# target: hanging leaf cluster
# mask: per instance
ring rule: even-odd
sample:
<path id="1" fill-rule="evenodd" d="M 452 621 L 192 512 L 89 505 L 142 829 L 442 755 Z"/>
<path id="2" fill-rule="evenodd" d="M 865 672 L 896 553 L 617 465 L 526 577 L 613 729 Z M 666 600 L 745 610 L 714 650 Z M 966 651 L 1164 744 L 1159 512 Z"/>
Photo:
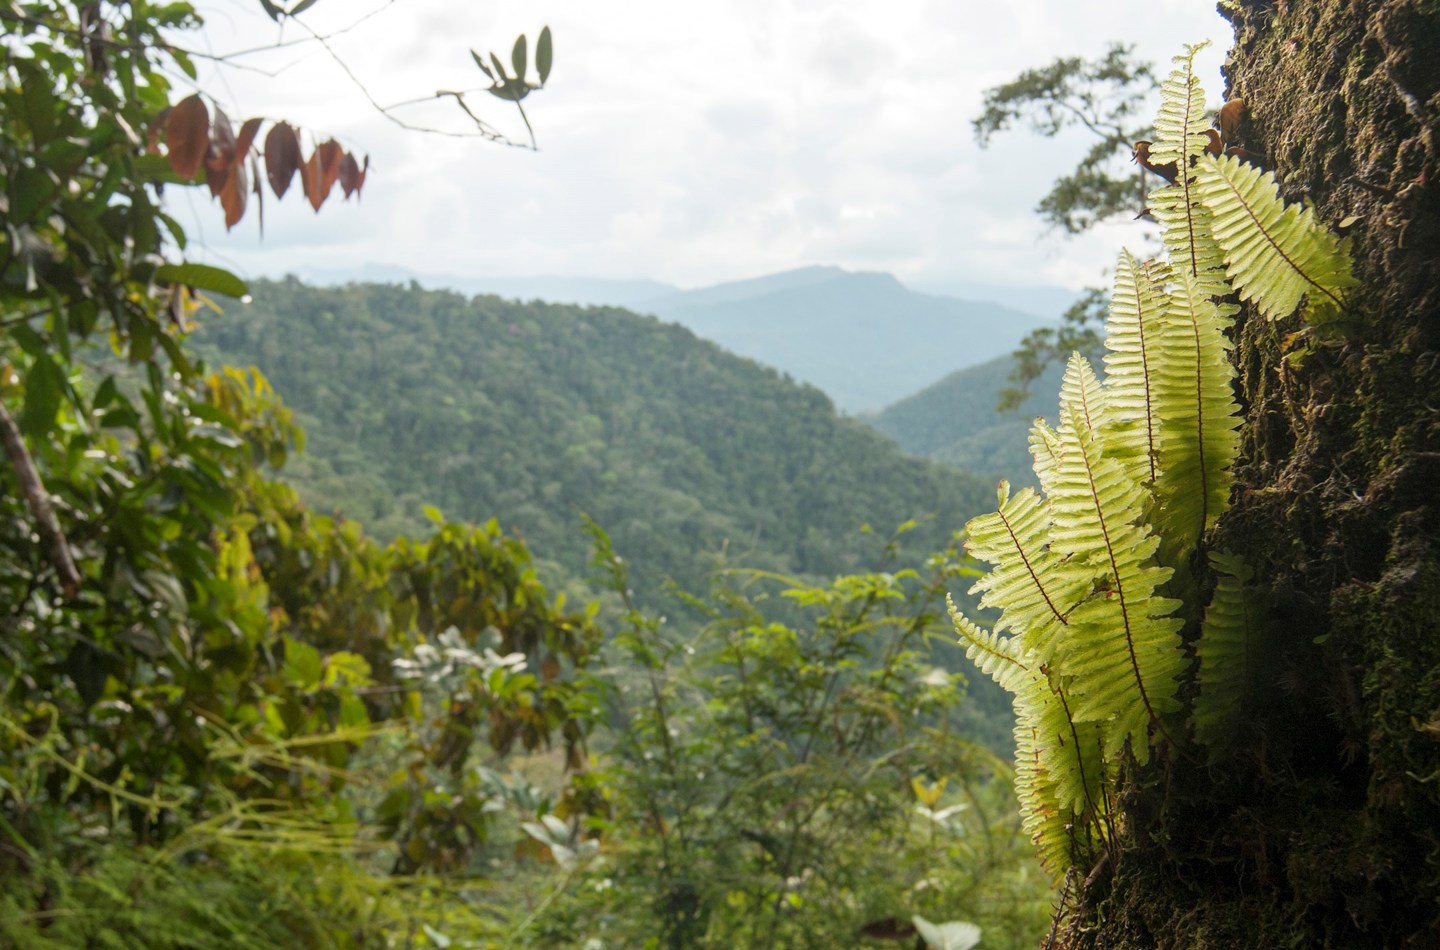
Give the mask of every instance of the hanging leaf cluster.
<path id="1" fill-rule="evenodd" d="M 492 51 L 489 55 L 489 64 L 478 52 L 471 50 L 472 57 L 477 66 L 492 84 L 487 91 L 498 98 L 519 103 L 532 91 L 543 87 L 548 79 L 553 62 L 553 43 L 550 29 L 547 25 L 541 31 L 536 44 L 534 61 L 538 82 L 530 82 L 525 79 L 529 64 L 527 37 L 523 34 L 517 38 L 512 48 L 511 63 L 514 75 L 508 75 L 500 57 Z"/>
<path id="2" fill-rule="evenodd" d="M 253 194 L 263 223 L 262 163 L 265 178 L 277 200 L 285 195 L 298 174 L 305 197 L 317 213 L 338 183 L 346 200 L 362 190 L 368 173 L 369 156 L 359 159 L 332 138 L 314 145 L 306 158 L 298 129 L 284 121 L 272 122 L 261 145 L 256 142 L 265 120 L 254 116 L 237 127 L 218 105 L 212 112 L 199 94 L 193 94 L 161 112 L 150 125 L 149 153 L 160 154 L 162 144 L 169 171 L 182 183 L 202 179 L 224 210 L 227 230 L 243 219 L 249 199 Z"/>

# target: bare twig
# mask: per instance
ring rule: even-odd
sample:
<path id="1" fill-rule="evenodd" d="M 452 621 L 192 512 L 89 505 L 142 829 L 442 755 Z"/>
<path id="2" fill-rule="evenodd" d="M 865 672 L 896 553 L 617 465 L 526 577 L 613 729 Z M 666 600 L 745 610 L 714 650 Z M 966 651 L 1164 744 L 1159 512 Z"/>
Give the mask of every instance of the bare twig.
<path id="1" fill-rule="evenodd" d="M 15 472 L 22 492 L 42 538 L 48 547 L 51 561 L 57 573 L 63 593 L 67 599 L 74 599 L 78 594 L 82 580 L 56 517 L 48 495 L 18 426 L 6 407 L 0 401 L 0 440 Z"/>

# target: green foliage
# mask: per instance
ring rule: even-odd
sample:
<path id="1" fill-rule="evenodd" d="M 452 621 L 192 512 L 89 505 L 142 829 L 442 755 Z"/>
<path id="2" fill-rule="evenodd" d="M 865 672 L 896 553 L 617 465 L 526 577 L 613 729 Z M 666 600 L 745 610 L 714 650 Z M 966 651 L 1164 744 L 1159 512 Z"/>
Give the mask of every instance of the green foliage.
<path id="1" fill-rule="evenodd" d="M 709 571 L 721 561 L 814 577 L 861 570 L 883 557 L 879 539 L 856 534 L 857 523 L 920 523 L 902 539 L 911 563 L 946 545 L 951 526 L 981 510 L 988 492 L 979 479 L 902 457 L 866 426 L 837 416 L 823 395 L 697 339 L 685 329 L 620 311 L 513 302 L 386 286 L 313 288 L 289 281 L 255 283 L 253 304 L 202 329 L 200 347 L 228 361 L 260 365 L 307 428 L 310 452 L 287 470 L 304 497 L 323 510 L 337 506 L 382 535 L 422 535 L 431 527 L 420 514 L 426 501 L 463 520 L 497 518 L 519 531 L 549 561 L 547 579 L 579 589 L 589 555 L 576 516 L 582 510 L 605 526 L 629 564 L 640 602 L 658 607 L 666 577 L 689 589 L 704 589 Z"/>
<path id="2" fill-rule="evenodd" d="M 1027 70 L 1010 82 L 986 91 L 983 113 L 973 121 L 976 137 L 983 148 L 994 134 L 1023 121 L 1039 134 L 1052 138 L 1067 127 L 1078 126 L 1100 138 L 1072 172 L 1059 178 L 1036 209 L 1045 220 L 1069 233 L 1080 233 L 1108 218 L 1136 211 L 1136 196 L 1143 196 L 1144 182 L 1114 168 L 1118 157 L 1129 158 L 1133 141 L 1146 138 L 1146 127 L 1135 124 L 1137 114 L 1153 93 L 1156 83 L 1150 65 L 1133 60 L 1133 47 L 1113 43 L 1102 58 L 1091 60 L 1065 56 L 1042 68 Z"/>
<path id="3" fill-rule="evenodd" d="M 1236 308 L 1214 301 L 1233 279 L 1249 289 L 1262 313 L 1292 313 L 1305 290 L 1296 291 L 1294 260 L 1310 275 L 1349 274 L 1340 246 L 1292 209 L 1259 209 L 1254 187 L 1227 203 L 1207 197 L 1217 168 L 1232 166 L 1206 159 L 1192 47 L 1166 82 L 1156 150 L 1187 171 L 1154 197 L 1165 208 L 1168 263 L 1120 258 L 1107 328 L 1106 378 L 1101 384 L 1081 355 L 1073 355 L 1062 385 L 1059 429 L 1037 424 L 1031 439 L 1041 494 L 1025 490 L 1012 498 L 1002 482 L 999 512 L 970 522 L 968 549 L 996 567 L 975 585 L 982 606 L 1001 611 L 988 633 L 952 607 L 952 616 L 973 660 L 1016 697 L 1017 793 L 1043 863 L 1057 880 L 1075 871 L 1089 876 L 1100 854 L 1112 850 L 1120 826 L 1118 775 L 1149 758 L 1152 742 L 1184 747 L 1190 730 L 1218 756 L 1253 684 L 1259 638 L 1245 585 L 1250 572 L 1232 555 L 1206 552 L 1205 536 L 1228 503 L 1238 424 L 1226 333 Z M 1211 561 L 1220 575 L 1201 621 L 1201 596 Z M 1198 688 L 1186 689 L 1199 656 Z M 1212 244 L 1241 251 L 1211 254 Z"/>
<path id="4" fill-rule="evenodd" d="M 913 570 L 843 576 L 821 586 L 753 570 L 720 575 L 704 603 L 708 622 L 698 633 L 672 633 L 667 623 L 630 605 L 626 626 L 612 640 L 609 668 L 599 670 L 614 732 L 598 754 L 613 810 L 590 830 L 599 847 L 570 892 L 549 907 L 530 935 L 536 946 L 579 945 L 592 938 L 614 947 L 828 947 L 856 945 L 860 936 L 918 915 L 943 922 L 953 941 L 973 931 L 955 920 L 974 921 L 986 932 L 986 946 L 1029 946 L 1042 925 L 1047 899 L 1042 881 L 1025 873 L 1024 839 L 1006 807 L 1008 767 L 955 729 L 964 683 L 938 666 L 934 643 L 942 586 L 960 572 L 951 553 L 934 559 L 923 576 Z M 599 565 L 620 597 L 627 591 L 626 568 L 597 529 Z"/>

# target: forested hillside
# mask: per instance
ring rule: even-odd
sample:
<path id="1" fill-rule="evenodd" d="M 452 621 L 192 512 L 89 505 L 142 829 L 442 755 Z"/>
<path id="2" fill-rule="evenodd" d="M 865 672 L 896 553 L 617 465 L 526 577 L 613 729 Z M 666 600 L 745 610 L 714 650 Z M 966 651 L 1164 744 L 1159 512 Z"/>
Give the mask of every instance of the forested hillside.
<path id="1" fill-rule="evenodd" d="M 583 309 L 377 285 L 318 289 L 292 281 L 254 283 L 252 304 L 233 304 L 195 337 L 205 351 L 227 362 L 261 367 L 308 433 L 308 452 L 287 471 L 306 497 L 321 510 L 339 509 L 382 536 L 426 531 L 424 504 L 437 505 L 449 518 L 498 521 L 524 535 L 540 562 L 583 577 L 589 549 L 578 519 L 586 512 L 609 531 L 643 595 L 652 595 L 666 576 L 697 590 L 721 553 L 732 563 L 821 576 L 878 564 L 880 540 L 908 519 L 920 522 L 905 538 L 917 557 L 942 548 L 950 535 L 993 497 L 993 483 L 902 455 L 887 440 L 856 421 L 838 417 L 825 395 L 698 339 L 686 329 L 615 309 Z M 863 522 L 875 527 L 871 539 L 859 533 Z"/>
<path id="2" fill-rule="evenodd" d="M 1028 398 L 1017 409 L 1000 411 L 996 408 L 1002 391 L 1009 385 L 1014 358 L 1006 356 L 953 373 L 919 392 L 863 419 L 891 438 L 907 453 L 928 457 L 954 467 L 993 478 L 1005 478 L 1015 485 L 1035 483 L 1027 441 L 1031 423 L 1036 416 L 1054 419 L 1061 369 L 1058 363 L 1032 384 Z"/>

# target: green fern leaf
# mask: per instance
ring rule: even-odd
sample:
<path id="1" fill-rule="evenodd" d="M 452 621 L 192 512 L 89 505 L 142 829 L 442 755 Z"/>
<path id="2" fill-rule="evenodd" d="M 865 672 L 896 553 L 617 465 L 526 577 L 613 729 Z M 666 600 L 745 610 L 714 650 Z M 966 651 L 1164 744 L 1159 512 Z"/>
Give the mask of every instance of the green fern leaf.
<path id="1" fill-rule="evenodd" d="M 1071 865 L 1091 865 L 1098 849 L 1103 817 L 1109 807 L 1104 790 L 1111 774 L 1101 754 L 1102 736 L 1095 723 L 1076 723 L 1071 716 L 1065 694 L 1050 677 L 1033 670 L 1015 693 L 1016 791 L 1021 808 L 1023 830 L 1031 836 L 1043 866 L 1057 882 Z"/>
<path id="2" fill-rule="evenodd" d="M 1029 668 L 1016 656 L 1016 639 L 1004 637 L 992 630 L 988 632 L 965 616 L 955 604 L 952 598 L 947 594 L 946 599 L 948 613 L 956 630 L 964 645 L 967 658 L 978 668 L 1002 687 L 1013 693 L 1020 678 L 1029 672 Z"/>
<path id="3" fill-rule="evenodd" d="M 1346 242 L 1335 237 L 1316 220 L 1312 210 L 1283 204 L 1274 175 L 1232 157 L 1217 159 L 1205 155 L 1198 164 L 1196 185 L 1201 201 L 1213 214 L 1212 231 L 1223 252 L 1229 279 L 1242 299 L 1253 301 L 1263 315 L 1273 320 L 1289 315 L 1305 300 L 1304 320 L 1320 326 L 1337 318 L 1343 309 L 1343 291 L 1354 284 Z"/>
<path id="4" fill-rule="evenodd" d="M 1176 67 L 1161 86 L 1162 104 L 1155 123 L 1156 135 L 1150 149 L 1150 162 L 1160 165 L 1172 163 L 1187 172 L 1178 176 L 1175 183 L 1155 190 L 1148 198 L 1148 208 L 1159 223 L 1172 268 L 1177 272 L 1186 271 L 1203 282 L 1212 294 L 1223 295 L 1229 292 L 1224 285 L 1222 253 L 1211 232 L 1211 214 L 1196 194 L 1194 167 L 1210 142 L 1210 125 L 1205 104 L 1205 93 L 1194 70 L 1194 57 L 1207 43 L 1187 47 L 1185 53 L 1174 58 Z"/>
<path id="5" fill-rule="evenodd" d="M 1247 586 L 1253 573 L 1237 555 L 1215 551 L 1210 559 L 1218 574 L 1217 586 L 1206 610 L 1196 651 L 1199 657 L 1198 692 L 1191 717 L 1196 739 L 1211 749 L 1212 759 L 1224 751 L 1234 727 L 1248 708 L 1258 662 L 1254 631 L 1254 609 Z"/>
<path id="6" fill-rule="evenodd" d="M 1172 615 L 1180 603 L 1156 594 L 1173 572 L 1152 562 L 1159 540 L 1141 518 L 1147 509 L 1148 493 L 1120 462 L 1103 454 L 1103 433 L 1096 433 L 1087 419 L 1104 416 L 1104 397 L 1089 365 L 1077 354 L 1070 359 L 1064 391 L 1071 395 L 1062 406 L 1061 438 L 1065 450 L 1050 503 L 1054 524 L 1051 549 L 1065 560 L 1065 571 L 1091 570 L 1093 593 L 1070 613 L 1067 635 L 1053 665 L 1072 687 L 1074 719 L 1104 723 L 1106 757 L 1117 755 L 1127 742 L 1138 762 L 1147 762 L 1149 728 L 1178 705 L 1176 697 L 1186 660 L 1179 647 L 1180 620 Z"/>
<path id="7" fill-rule="evenodd" d="M 1162 474 L 1155 487 L 1160 500 L 1158 526 L 1165 548 L 1178 554 L 1161 560 L 1178 569 L 1228 504 L 1232 480 L 1229 472 L 1239 451 L 1239 421 L 1233 386 L 1235 369 L 1229 357 L 1231 344 L 1225 332 L 1236 307 L 1216 304 L 1205 286 L 1188 273 L 1182 273 L 1163 323 L 1154 386 L 1164 421 L 1161 461 Z"/>
<path id="8" fill-rule="evenodd" d="M 1063 570 L 1057 555 L 1047 546 L 1051 520 L 1047 502 L 1028 487 L 1011 496 L 1007 482 L 1000 482 L 998 511 L 973 519 L 966 525 L 966 548 L 972 557 L 993 564 L 994 568 L 975 583 L 970 592 L 982 594 L 979 606 L 1001 610 L 993 631 L 997 634 L 1008 630 L 1021 638 L 1020 653 L 1033 656 L 1036 663 L 1048 662 L 1057 639 L 1067 622 L 1065 615 L 1086 591 L 1087 578 L 1081 573 Z"/>
<path id="9" fill-rule="evenodd" d="M 1150 147 L 1149 158 L 1152 164 L 1161 165 L 1174 162 L 1178 168 L 1190 168 L 1190 158 L 1203 152 L 1208 142 L 1206 130 L 1210 126 L 1206 105 L 1206 95 L 1194 70 L 1194 57 L 1208 45 L 1207 41 L 1186 47 L 1185 52 L 1172 58 L 1175 67 L 1161 85 L 1162 102 L 1155 121 L 1155 138 Z"/>
<path id="10" fill-rule="evenodd" d="M 1122 250 L 1118 263 L 1106 329 L 1105 392 L 1111 419 L 1135 423 L 1127 431 L 1134 439 L 1127 452 L 1120 452 L 1124 439 L 1112 439 L 1108 447 L 1110 456 L 1134 461 L 1140 480 L 1150 483 L 1155 482 L 1160 452 L 1161 420 L 1157 397 L 1153 389 L 1161 335 L 1161 325 L 1170 303 L 1162 285 L 1166 275 L 1165 266 L 1154 261 L 1137 262 L 1129 252 Z"/>

